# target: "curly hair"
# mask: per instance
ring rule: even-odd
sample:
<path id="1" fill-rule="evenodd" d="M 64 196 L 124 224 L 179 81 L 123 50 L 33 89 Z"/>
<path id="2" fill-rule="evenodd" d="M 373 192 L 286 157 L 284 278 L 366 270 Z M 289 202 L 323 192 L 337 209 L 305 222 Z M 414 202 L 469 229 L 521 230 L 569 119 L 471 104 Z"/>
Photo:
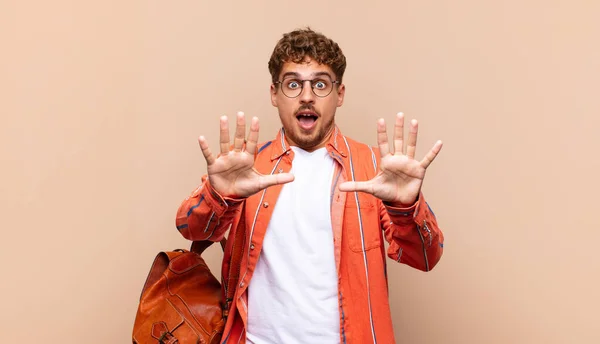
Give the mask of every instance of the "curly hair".
<path id="1" fill-rule="evenodd" d="M 320 33 L 314 31 L 308 27 L 304 29 L 298 29 L 284 34 L 275 47 L 268 64 L 269 71 L 272 77 L 272 82 L 275 83 L 278 79 L 285 62 L 301 63 L 308 56 L 320 64 L 328 66 L 332 69 L 335 74 L 337 80 L 341 83 L 346 66 L 346 59 L 341 49 L 337 43 Z"/>

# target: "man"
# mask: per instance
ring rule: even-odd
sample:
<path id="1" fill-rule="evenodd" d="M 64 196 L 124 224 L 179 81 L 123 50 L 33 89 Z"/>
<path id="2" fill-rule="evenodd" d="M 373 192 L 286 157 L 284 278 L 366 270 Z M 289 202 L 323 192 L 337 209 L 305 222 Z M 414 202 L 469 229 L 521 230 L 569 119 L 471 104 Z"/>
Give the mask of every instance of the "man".
<path id="1" fill-rule="evenodd" d="M 245 241 L 232 243 L 234 236 L 230 234 L 225 256 L 229 255 L 235 246 L 242 250 L 241 261 L 230 267 L 225 261 L 222 274 L 226 277 L 230 269 L 239 269 L 239 278 L 231 305 L 222 343 L 360 343 L 395 343 L 388 299 L 384 235 L 389 244 L 387 257 L 423 271 L 432 270 L 442 255 L 443 235 L 421 191 L 426 170 L 443 146 L 439 140 L 421 161 L 415 160 L 418 123 L 411 120 L 404 150 L 404 119 L 402 113 L 396 116 L 393 146 L 388 141 L 384 119 L 377 122 L 378 150 L 342 135 L 335 123 L 335 110 L 343 104 L 345 89 L 342 79 L 347 62 L 337 43 L 319 33 L 306 29 L 285 33 L 276 46 L 269 62 L 272 84 L 270 89 L 272 105 L 277 108 L 282 127 L 274 140 L 258 144 L 259 121 L 253 117 L 247 139 L 244 113 L 238 113 L 233 144 L 231 144 L 227 117 L 220 118 L 220 155 L 213 154 L 204 137 L 200 135 L 199 144 L 207 163 L 207 174 L 202 177 L 202 185 L 183 201 L 178 211 L 176 225 L 186 239 L 220 241 L 230 229 L 244 231 Z"/>

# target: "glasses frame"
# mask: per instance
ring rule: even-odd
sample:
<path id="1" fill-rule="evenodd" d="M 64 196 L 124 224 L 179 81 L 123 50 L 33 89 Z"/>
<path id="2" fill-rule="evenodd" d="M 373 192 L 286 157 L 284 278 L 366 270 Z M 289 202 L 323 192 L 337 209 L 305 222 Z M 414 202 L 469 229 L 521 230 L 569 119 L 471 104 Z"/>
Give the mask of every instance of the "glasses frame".
<path id="1" fill-rule="evenodd" d="M 329 92 L 325 95 L 321 96 L 316 93 L 314 88 L 313 81 L 318 80 L 317 78 L 313 79 L 304 79 L 304 80 L 293 78 L 289 78 L 291 79 L 300 82 L 301 86 L 300 91 L 297 95 L 293 97 L 289 96 L 284 92 L 282 87 L 281 86 L 285 80 L 279 80 L 274 83 L 274 85 L 280 84 L 279 88 L 284 95 L 289 98 L 295 98 L 299 97 L 302 93 L 306 82 L 309 81 L 311 86 L 311 90 L 314 95 L 320 98 L 324 98 L 330 95 L 334 88 L 336 84 L 338 85 L 340 84 L 338 80 L 331 80 L 332 86 Z"/>

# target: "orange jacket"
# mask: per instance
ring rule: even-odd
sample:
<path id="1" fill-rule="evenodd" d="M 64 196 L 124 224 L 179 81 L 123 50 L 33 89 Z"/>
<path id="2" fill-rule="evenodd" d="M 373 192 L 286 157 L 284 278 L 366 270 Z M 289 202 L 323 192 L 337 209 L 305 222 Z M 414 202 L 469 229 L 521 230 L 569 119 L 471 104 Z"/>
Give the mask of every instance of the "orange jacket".
<path id="1" fill-rule="evenodd" d="M 364 181 L 373 178 L 378 171 L 379 150 L 344 137 L 336 126 L 334 133 L 326 147 L 331 157 L 337 162 L 331 189 L 331 215 L 334 238 L 334 248 L 338 277 L 340 316 L 340 342 L 352 344 L 376 343 L 385 344 L 395 342 L 388 298 L 384 237 L 388 242 L 387 257 L 423 271 L 430 271 L 440 259 L 443 251 L 443 235 L 432 212 L 421 193 L 414 205 L 409 208 L 396 208 L 385 204 L 380 200 L 366 193 L 342 192 L 337 189 L 338 184 L 348 180 Z M 239 277 L 224 334 L 222 343 L 245 343 L 245 330 L 247 323 L 247 289 L 260 254 L 268 223 L 281 189 L 281 185 L 270 187 L 244 200 L 224 199 L 212 189 L 205 174 L 201 186 L 182 202 L 177 212 L 176 223 L 178 229 L 185 238 L 196 241 L 203 240 L 220 241 L 231 227 L 242 229 L 246 232 Z M 258 172 L 266 174 L 290 172 L 294 153 L 289 147 L 282 128 L 274 140 L 260 145 L 256 152 L 255 167 Z M 224 261 L 222 275 L 227 276 L 229 264 Z M 225 257 L 231 253 L 231 242 L 226 247 Z"/>

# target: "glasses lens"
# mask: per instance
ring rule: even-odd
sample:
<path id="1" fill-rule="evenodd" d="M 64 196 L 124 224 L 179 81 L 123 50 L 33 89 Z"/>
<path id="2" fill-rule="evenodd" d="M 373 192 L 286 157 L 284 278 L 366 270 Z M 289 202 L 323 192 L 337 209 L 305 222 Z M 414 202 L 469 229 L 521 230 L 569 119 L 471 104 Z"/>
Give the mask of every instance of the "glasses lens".
<path id="1" fill-rule="evenodd" d="M 333 83 L 332 82 L 329 78 L 325 77 L 323 78 L 319 78 L 312 81 L 312 88 L 315 94 L 316 95 L 320 97 L 324 97 L 330 94 L 332 87 Z"/>
<path id="2" fill-rule="evenodd" d="M 294 78 L 287 78 L 282 81 L 281 86 L 282 91 L 287 97 L 291 97 L 292 98 L 297 97 L 301 93 L 303 85 L 302 82 Z"/>

